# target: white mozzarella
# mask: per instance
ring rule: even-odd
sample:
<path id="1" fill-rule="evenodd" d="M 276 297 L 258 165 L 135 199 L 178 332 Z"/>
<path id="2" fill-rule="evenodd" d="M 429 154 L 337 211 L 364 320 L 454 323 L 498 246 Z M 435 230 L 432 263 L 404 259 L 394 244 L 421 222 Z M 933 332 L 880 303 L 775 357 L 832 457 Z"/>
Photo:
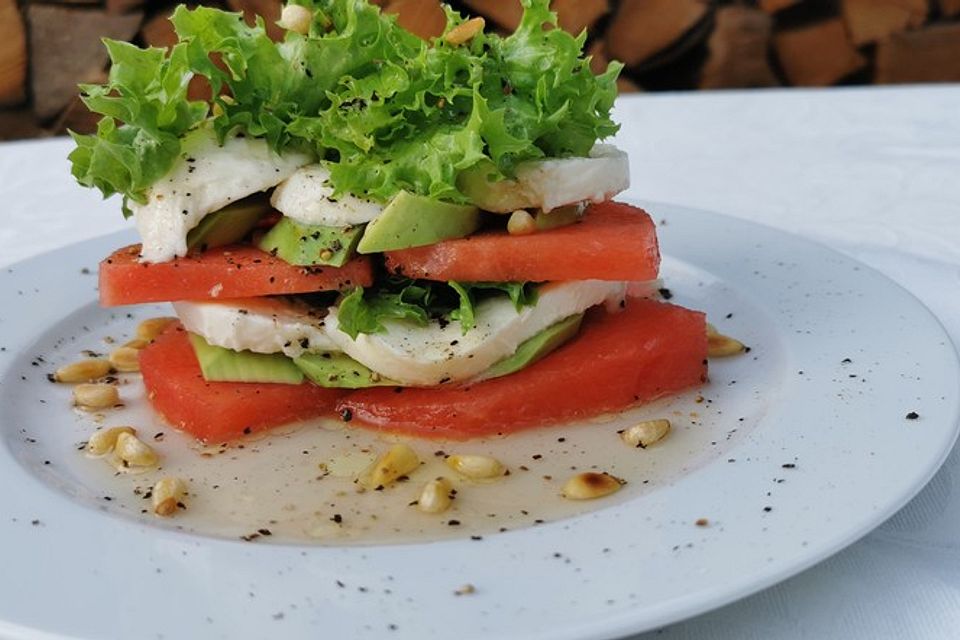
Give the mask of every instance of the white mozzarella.
<path id="1" fill-rule="evenodd" d="M 560 320 L 602 303 L 617 303 L 625 294 L 625 283 L 590 280 L 547 284 L 541 287 L 537 305 L 517 311 L 512 302 L 504 297 L 491 299 L 476 305 L 476 327 L 463 335 L 459 323 L 452 322 L 441 328 L 437 323 L 422 327 L 398 321 L 384 321 L 387 333 L 361 334 L 354 340 L 338 329 L 336 308 L 331 309 L 326 321 L 327 334 L 338 347 L 359 362 L 386 377 L 404 384 L 428 386 L 471 379 L 499 361 L 513 354 L 521 343 Z"/>
<path id="2" fill-rule="evenodd" d="M 289 177 L 295 170 L 311 161 L 308 155 L 297 153 L 286 153 L 282 157 L 270 150 L 266 140 L 242 137 L 230 137 L 220 146 L 210 128 L 202 128 L 184 138 L 181 155 L 169 174 L 148 189 L 146 204 L 131 203 L 131 207 L 142 242 L 141 259 L 145 262 L 164 262 L 187 253 L 187 233 L 206 215 L 221 209 L 232 202 L 274 186 Z"/>
<path id="3" fill-rule="evenodd" d="M 210 344 L 238 351 L 247 350 L 259 353 L 283 353 L 290 357 L 297 357 L 308 351 L 334 351 L 339 349 L 326 335 L 323 313 L 285 301 L 268 299 L 244 300 L 242 306 L 235 301 L 217 302 L 174 302 L 175 311 L 186 329 L 201 336 Z"/>
<path id="4" fill-rule="evenodd" d="M 350 195 L 343 195 L 337 198 L 333 197 L 335 190 L 330 180 L 330 172 L 322 165 L 314 164 L 301 168 L 276 188 L 271 198 L 271 204 L 287 217 L 307 225 L 346 226 L 368 223 L 383 211 L 383 206 L 375 202 Z"/>
<path id="5" fill-rule="evenodd" d="M 531 161 L 519 164 L 514 179 L 486 183 L 480 190 L 485 193 L 476 204 L 489 211 L 508 213 L 518 209 L 539 208 L 547 212 L 562 206 L 584 202 L 603 202 L 628 188 L 630 183 L 628 155 L 613 145 L 596 144 L 587 158 L 566 158 Z"/>

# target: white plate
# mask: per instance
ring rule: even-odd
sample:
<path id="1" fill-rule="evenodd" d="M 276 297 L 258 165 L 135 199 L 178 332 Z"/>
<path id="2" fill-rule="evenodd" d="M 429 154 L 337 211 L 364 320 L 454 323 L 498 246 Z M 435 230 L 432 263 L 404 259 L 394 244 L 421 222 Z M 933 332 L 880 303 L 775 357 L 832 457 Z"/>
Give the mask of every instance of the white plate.
<path id="1" fill-rule="evenodd" d="M 658 204 L 647 207 L 659 221 L 666 281 L 680 303 L 705 310 L 719 328 L 754 347 L 748 357 L 711 363 L 711 382 L 702 392 L 708 399 L 666 446 L 651 483 L 594 512 L 503 534 L 426 544 L 353 547 L 251 544 L 178 531 L 114 513 L 111 503 L 96 500 L 98 488 L 76 472 L 78 420 L 50 397 L 55 395 L 44 374 L 103 324 L 125 322 L 124 314 L 94 308 L 95 276 L 81 272 L 130 236 L 109 236 L 16 265 L 0 275 L 0 363 L 0 432 L 4 446 L 0 447 L 0 637 L 184 637 L 501 638 L 608 638 L 649 629 L 717 607 L 795 574 L 858 539 L 901 507 L 933 476 L 957 436 L 959 383 L 956 353 L 939 324 L 913 297 L 879 274 L 832 251 L 767 228 L 716 215 Z M 454 590 L 468 582 L 477 588 L 474 594 L 455 596 Z M 690 394 L 666 407 L 694 401 Z"/>

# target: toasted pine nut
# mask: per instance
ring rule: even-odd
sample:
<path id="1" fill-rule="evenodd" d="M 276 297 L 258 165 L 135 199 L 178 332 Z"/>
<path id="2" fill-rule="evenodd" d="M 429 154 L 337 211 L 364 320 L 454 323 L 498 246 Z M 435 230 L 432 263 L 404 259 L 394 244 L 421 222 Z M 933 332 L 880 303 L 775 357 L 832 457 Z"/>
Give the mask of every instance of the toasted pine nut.
<path id="1" fill-rule="evenodd" d="M 562 495 L 566 498 L 576 500 L 583 500 L 599 498 L 612 494 L 619 490 L 624 483 L 619 479 L 606 473 L 584 472 L 571 477 L 563 486 Z"/>
<path id="2" fill-rule="evenodd" d="M 155 451 L 148 445 L 140 440 L 134 434 L 125 432 L 118 434 L 115 446 L 114 454 L 123 467 L 151 467 L 155 465 L 159 462 L 159 458 Z"/>
<path id="3" fill-rule="evenodd" d="M 120 402 L 118 390 L 115 386 L 107 384 L 97 384 L 83 383 L 76 386 L 73 391 L 74 404 L 82 409 L 91 410 L 104 409 L 116 406 Z"/>
<path id="4" fill-rule="evenodd" d="M 450 506 L 452 502 L 452 494 L 453 488 L 451 483 L 447 478 L 439 477 L 425 484 L 416 503 L 420 511 L 433 514 L 445 512 Z"/>
<path id="5" fill-rule="evenodd" d="M 328 249 L 324 249 L 320 254 L 321 260 L 327 261 L 331 260 L 334 256 L 334 252 Z"/>
<path id="6" fill-rule="evenodd" d="M 368 489 L 376 489 L 388 486 L 399 478 L 410 473 L 419 467 L 420 461 L 414 450 L 405 444 L 395 444 L 377 459 L 361 476 L 358 481 L 360 485 Z"/>
<path id="7" fill-rule="evenodd" d="M 149 341 L 145 340 L 141 338 L 135 338 L 128 341 L 121 346 L 135 349 L 140 350 L 149 345 Z"/>
<path id="8" fill-rule="evenodd" d="M 308 8 L 298 5 L 287 5 L 282 10 L 280 19 L 277 23 L 281 28 L 298 33 L 302 35 L 307 35 L 313 18 L 313 14 Z"/>
<path id="9" fill-rule="evenodd" d="M 706 327 L 707 331 L 708 345 L 708 357 L 715 358 L 731 356 L 746 352 L 746 346 L 737 340 L 719 333 L 713 324 L 707 323 Z"/>
<path id="10" fill-rule="evenodd" d="M 708 337 L 708 357 L 712 358 L 727 357 L 740 354 L 746 351 L 745 345 L 737 340 L 730 337 L 718 334 L 719 335 Z"/>
<path id="11" fill-rule="evenodd" d="M 485 24 L 484 18 L 480 17 L 476 17 L 462 23 L 445 34 L 444 40 L 450 44 L 458 46 L 467 42 L 483 31 Z"/>
<path id="12" fill-rule="evenodd" d="M 643 421 L 621 431 L 620 436 L 624 443 L 637 448 L 645 448 L 657 442 L 666 437 L 671 428 L 670 420 L 664 419 L 653 420 Z"/>
<path id="13" fill-rule="evenodd" d="M 164 517 L 168 517 L 174 514 L 185 496 L 187 491 L 186 483 L 182 479 L 173 477 L 166 477 L 159 480 L 153 487 L 151 497 L 154 513 L 159 516 Z"/>
<path id="14" fill-rule="evenodd" d="M 54 374 L 54 378 L 57 382 L 70 383 L 91 382 L 107 375 L 111 370 L 111 365 L 107 360 L 99 359 L 85 359 L 60 367 Z"/>
<path id="15" fill-rule="evenodd" d="M 526 235 L 535 233 L 537 229 L 534 217 L 527 211 L 520 209 L 515 211 L 511 214 L 507 224 L 507 230 L 510 235 Z"/>
<path id="16" fill-rule="evenodd" d="M 109 357 L 109 361 L 118 372 L 134 372 L 139 371 L 139 350 L 132 347 L 122 346 L 112 351 Z"/>
<path id="17" fill-rule="evenodd" d="M 452 455 L 446 458 L 446 464 L 451 468 L 461 475 L 471 479 L 490 479 L 499 477 L 504 475 L 506 470 L 503 464 L 494 458 L 488 456 L 467 454 L 468 455 Z"/>
<path id="18" fill-rule="evenodd" d="M 126 426 L 99 430 L 93 433 L 87 442 L 85 449 L 87 455 L 94 457 L 100 457 L 114 450 L 118 438 L 121 433 L 128 433 L 135 436 L 135 431 L 132 427 Z"/>
<path id="19" fill-rule="evenodd" d="M 144 320 L 138 326 L 136 332 L 138 338 L 149 341 L 153 340 L 163 332 L 169 325 L 178 319 L 170 317 L 156 317 Z"/>

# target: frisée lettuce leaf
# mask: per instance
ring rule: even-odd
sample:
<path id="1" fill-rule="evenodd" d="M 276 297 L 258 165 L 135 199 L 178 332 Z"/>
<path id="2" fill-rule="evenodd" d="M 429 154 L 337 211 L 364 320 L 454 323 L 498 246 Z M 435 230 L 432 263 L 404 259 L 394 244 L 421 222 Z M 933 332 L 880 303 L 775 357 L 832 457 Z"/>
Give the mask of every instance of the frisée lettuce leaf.
<path id="1" fill-rule="evenodd" d="M 525 306 L 534 306 L 539 298 L 535 284 L 522 282 L 443 282 L 420 281 L 391 276 L 374 288 L 357 287 L 342 299 L 338 307 L 338 328 L 355 340 L 360 333 L 371 334 L 385 332 L 384 320 L 403 320 L 419 326 L 427 326 L 432 319 L 444 323 L 452 321 L 459 322 L 463 335 L 476 326 L 475 306 L 481 301 L 499 295 L 507 295 L 518 312 Z"/>
<path id="2" fill-rule="evenodd" d="M 518 163 L 542 157 L 586 156 L 595 142 L 618 131 L 610 117 L 620 65 L 613 62 L 600 76 L 592 73 L 582 53 L 585 34 L 575 37 L 558 28 L 548 0 L 522 0 L 525 14 L 516 32 L 508 37 L 482 33 L 457 46 L 440 37 L 428 43 L 410 34 L 365 0 L 294 0 L 314 13 L 308 33 L 287 32 L 282 43 L 269 40 L 262 20 L 247 26 L 241 15 L 207 7 L 179 7 L 170 17 L 180 41 L 168 51 L 106 41 L 113 65 L 106 85 L 82 85 L 82 98 L 88 109 L 103 116 L 95 135 L 72 134 L 78 147 L 69 156 L 79 183 L 143 203 L 146 190 L 172 168 L 180 152 L 184 134 L 210 121 L 220 140 L 239 134 L 264 138 L 278 154 L 291 149 L 311 152 L 328 166 L 336 191 L 386 201 L 401 190 L 455 202 L 467 201 L 456 185 L 458 173 L 488 159 L 504 177 L 510 177 Z M 196 76 L 204 78 L 213 90 L 210 100 L 187 100 L 187 87 Z M 464 22 L 461 16 L 447 7 L 447 32 Z"/>

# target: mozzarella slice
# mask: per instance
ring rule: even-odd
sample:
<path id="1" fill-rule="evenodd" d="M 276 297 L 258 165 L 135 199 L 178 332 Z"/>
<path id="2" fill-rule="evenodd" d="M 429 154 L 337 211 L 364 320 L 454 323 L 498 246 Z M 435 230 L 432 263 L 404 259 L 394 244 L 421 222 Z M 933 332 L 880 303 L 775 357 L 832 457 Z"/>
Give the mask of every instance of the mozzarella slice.
<path id="1" fill-rule="evenodd" d="M 286 179 L 299 167 L 311 162 L 310 156 L 299 153 L 286 153 L 281 157 L 269 149 L 266 140 L 241 137 L 230 137 L 220 146 L 211 129 L 202 128 L 184 138 L 181 156 L 170 173 L 147 190 L 147 204 L 132 203 L 131 207 L 142 242 L 141 260 L 145 262 L 164 262 L 187 253 L 187 234 L 206 215 L 221 209 L 232 202 L 274 186 Z"/>
<path id="2" fill-rule="evenodd" d="M 521 343 L 558 321 L 602 303 L 617 304 L 625 294 L 625 283 L 590 280 L 547 284 L 541 287 L 536 306 L 524 308 L 518 312 L 511 301 L 501 296 L 476 305 L 476 327 L 463 335 L 459 323 L 452 322 L 442 327 L 435 323 L 422 327 L 398 321 L 384 321 L 387 332 L 375 334 L 359 334 L 355 340 L 338 330 L 337 310 L 333 307 L 326 319 L 325 328 L 330 339 L 343 351 L 362 364 L 386 377 L 404 384 L 428 386 L 471 379 L 497 362 L 513 354 Z"/>
<path id="3" fill-rule="evenodd" d="M 583 202 L 603 202 L 628 188 L 630 183 L 628 155 L 613 145 L 596 144 L 587 158 L 568 158 L 531 161 L 519 164 L 514 179 L 497 181 L 482 180 L 476 182 L 472 179 L 468 192 L 482 209 L 502 213 L 508 213 L 518 209 L 539 208 L 547 212 L 562 206 Z"/>
<path id="4" fill-rule="evenodd" d="M 307 225 L 348 226 L 367 223 L 379 215 L 385 207 L 375 202 L 349 195 L 344 195 L 338 198 L 332 198 L 335 191 L 330 180 L 330 172 L 320 164 L 314 164 L 301 168 L 276 188 L 271 198 L 271 204 L 287 217 Z"/>
<path id="5" fill-rule="evenodd" d="M 403 385 L 429 386 L 472 379 L 514 352 L 520 344 L 558 321 L 601 304 L 614 309 L 626 294 L 627 283 L 590 280 L 547 284 L 540 287 L 537 305 L 518 311 L 507 297 L 493 298 L 478 304 L 475 310 L 476 326 L 464 335 L 458 322 L 433 323 L 423 327 L 399 321 L 385 321 L 387 333 L 358 335 L 355 341 L 339 329 L 336 307 L 320 311 L 280 299 L 173 303 L 176 312 L 186 329 L 201 336 L 210 344 L 239 351 L 247 350 L 259 353 L 281 353 L 295 358 L 306 352 L 342 351 L 372 370 Z"/>
<path id="6" fill-rule="evenodd" d="M 201 336 L 210 344 L 238 351 L 247 350 L 259 353 L 283 353 L 290 357 L 297 357 L 308 351 L 335 351 L 339 348 L 329 339 L 325 330 L 324 311 L 312 309 L 279 299 L 245 299 L 241 304 L 237 301 L 211 302 L 174 302 L 175 311 L 186 329 Z"/>

